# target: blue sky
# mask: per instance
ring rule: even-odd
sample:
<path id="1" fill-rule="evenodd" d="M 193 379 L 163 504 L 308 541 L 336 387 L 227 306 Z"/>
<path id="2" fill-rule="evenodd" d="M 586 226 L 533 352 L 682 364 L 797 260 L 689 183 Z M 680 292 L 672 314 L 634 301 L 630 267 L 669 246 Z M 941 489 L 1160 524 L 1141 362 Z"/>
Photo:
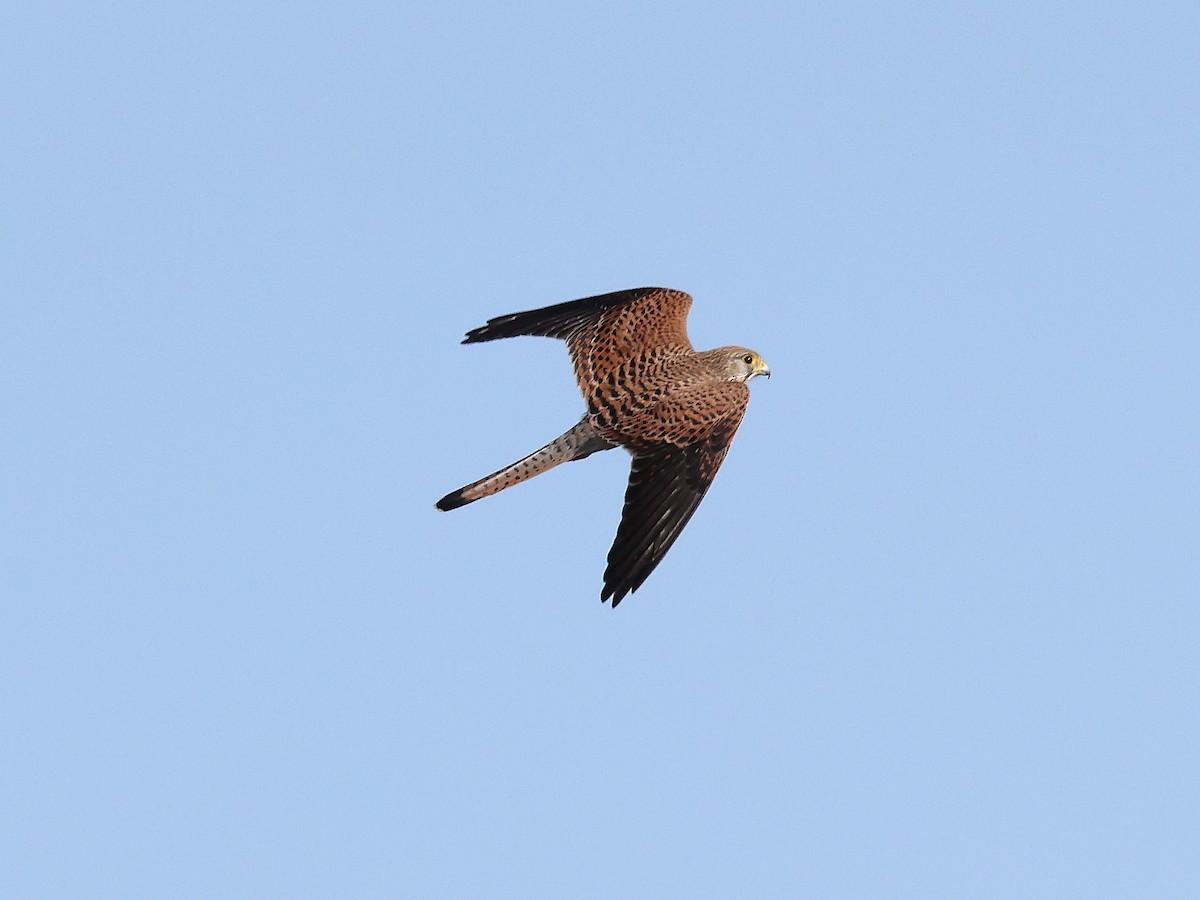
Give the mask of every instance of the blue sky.
<path id="1" fill-rule="evenodd" d="M 1190 3 L 491 4 L 15 4 L 2 14 L 4 303 L 0 307 L 0 718 L 0 893 L 7 897 L 1195 897 L 1200 891 L 1200 610 L 1200 172 L 1200 15 Z M 563 346 L 534 338 L 460 347 L 461 333 L 499 314 L 648 283 L 692 292 L 692 342 L 754 346 L 771 365 L 714 487 L 663 565 L 615 611 L 597 601 L 629 462 L 604 453 L 452 514 L 434 512 L 437 497 L 546 443 L 581 414 Z"/>

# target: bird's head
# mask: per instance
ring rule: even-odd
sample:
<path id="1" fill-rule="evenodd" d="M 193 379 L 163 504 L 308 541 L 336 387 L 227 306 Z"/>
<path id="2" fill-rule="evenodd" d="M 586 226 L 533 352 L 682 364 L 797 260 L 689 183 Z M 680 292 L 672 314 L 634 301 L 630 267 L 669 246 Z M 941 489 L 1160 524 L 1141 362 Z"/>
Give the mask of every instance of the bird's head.
<path id="1" fill-rule="evenodd" d="M 730 346 L 711 351 L 707 354 L 717 374 L 728 381 L 746 382 L 758 375 L 770 377 L 770 369 L 758 353 L 743 347 Z"/>

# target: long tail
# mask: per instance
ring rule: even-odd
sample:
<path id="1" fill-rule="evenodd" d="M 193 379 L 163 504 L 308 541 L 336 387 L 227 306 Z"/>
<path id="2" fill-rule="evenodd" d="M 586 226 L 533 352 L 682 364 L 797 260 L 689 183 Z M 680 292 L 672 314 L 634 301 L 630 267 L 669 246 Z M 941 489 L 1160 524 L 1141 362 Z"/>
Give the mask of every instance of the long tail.
<path id="1" fill-rule="evenodd" d="M 449 511 L 486 497 L 538 475 L 562 463 L 581 459 L 598 451 L 610 449 L 616 445 L 597 435 L 585 418 L 567 432 L 534 453 L 514 463 L 471 484 L 450 493 L 435 503 L 438 510 Z"/>

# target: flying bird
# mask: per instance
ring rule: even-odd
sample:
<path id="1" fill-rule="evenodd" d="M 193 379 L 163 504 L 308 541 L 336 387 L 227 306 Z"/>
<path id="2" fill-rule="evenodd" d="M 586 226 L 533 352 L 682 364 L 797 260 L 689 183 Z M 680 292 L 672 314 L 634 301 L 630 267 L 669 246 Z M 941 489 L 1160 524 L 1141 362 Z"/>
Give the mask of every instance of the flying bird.
<path id="1" fill-rule="evenodd" d="M 734 345 L 700 352 L 694 351 L 685 330 L 692 297 L 671 289 L 650 287 L 620 291 L 498 317 L 465 334 L 464 345 L 529 334 L 565 340 L 587 411 L 576 425 L 535 453 L 439 499 L 436 508 L 450 511 L 525 481 L 560 464 L 584 458 L 599 451 L 623 446 L 632 456 L 632 467 L 618 531 L 607 558 L 601 602 L 611 599 L 613 607 L 647 580 L 692 516 L 725 457 L 749 401 L 748 380 L 771 372 L 757 352 Z"/>

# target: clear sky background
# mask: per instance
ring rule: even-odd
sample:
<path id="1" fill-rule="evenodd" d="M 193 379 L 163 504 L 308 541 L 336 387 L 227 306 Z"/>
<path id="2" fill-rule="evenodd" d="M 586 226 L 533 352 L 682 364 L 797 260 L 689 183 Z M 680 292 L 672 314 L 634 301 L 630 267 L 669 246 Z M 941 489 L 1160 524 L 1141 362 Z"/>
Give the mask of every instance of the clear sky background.
<path id="1" fill-rule="evenodd" d="M 1196 898 L 1200 880 L 1200 6 L 1181 3 L 610 3 L 9 3 L 0 18 L 2 245 L 0 320 L 0 896 L 15 898 L 581 897 Z M 692 292 L 692 342 L 754 346 L 771 365 L 714 487 L 664 564 L 615 611 L 597 601 L 629 462 L 621 451 L 601 454 L 449 515 L 432 509 L 437 497 L 533 450 L 575 422 L 582 409 L 561 343 L 531 338 L 463 348 L 461 334 L 494 315 L 648 283 Z"/>

